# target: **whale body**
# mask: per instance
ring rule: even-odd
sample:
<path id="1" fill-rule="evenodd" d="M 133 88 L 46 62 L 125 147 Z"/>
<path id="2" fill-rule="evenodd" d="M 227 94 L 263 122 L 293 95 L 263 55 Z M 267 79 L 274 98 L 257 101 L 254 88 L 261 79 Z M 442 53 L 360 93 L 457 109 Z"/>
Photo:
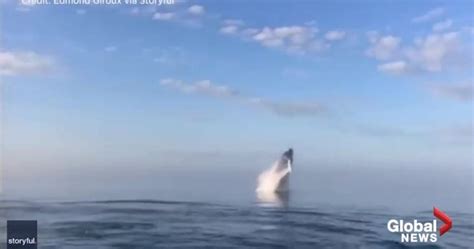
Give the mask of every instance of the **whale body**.
<path id="1" fill-rule="evenodd" d="M 290 148 L 282 154 L 280 158 L 268 169 L 264 171 L 258 176 L 257 183 L 257 192 L 285 192 L 289 191 L 289 182 L 291 173 L 293 169 L 293 150 Z"/>

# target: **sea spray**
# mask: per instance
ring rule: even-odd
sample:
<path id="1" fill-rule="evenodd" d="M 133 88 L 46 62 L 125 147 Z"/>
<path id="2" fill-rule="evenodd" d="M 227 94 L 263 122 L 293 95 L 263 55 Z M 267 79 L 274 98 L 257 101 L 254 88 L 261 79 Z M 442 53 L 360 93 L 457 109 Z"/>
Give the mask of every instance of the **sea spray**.
<path id="1" fill-rule="evenodd" d="M 274 162 L 270 168 L 264 171 L 258 176 L 257 183 L 257 192 L 287 192 L 289 189 L 289 177 L 292 170 L 293 155 L 293 151 L 294 150 L 290 149 L 284 153 L 278 161 Z"/>

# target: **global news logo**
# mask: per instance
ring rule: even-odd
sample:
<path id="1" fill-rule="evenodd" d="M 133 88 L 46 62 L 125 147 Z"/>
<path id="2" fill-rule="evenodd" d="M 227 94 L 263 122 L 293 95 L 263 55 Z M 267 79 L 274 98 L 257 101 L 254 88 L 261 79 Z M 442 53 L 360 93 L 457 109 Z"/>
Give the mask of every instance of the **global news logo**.
<path id="1" fill-rule="evenodd" d="M 437 219 L 441 220 L 444 224 L 439 228 L 439 236 L 442 236 L 452 228 L 452 221 L 450 217 L 436 207 L 433 207 L 433 215 L 437 218 L 427 222 L 421 222 L 416 219 L 409 221 L 393 219 L 389 220 L 387 224 L 387 228 L 389 232 L 396 233 L 400 233 L 400 241 L 410 243 L 422 243 L 437 242 L 438 238 L 438 234 Z"/>

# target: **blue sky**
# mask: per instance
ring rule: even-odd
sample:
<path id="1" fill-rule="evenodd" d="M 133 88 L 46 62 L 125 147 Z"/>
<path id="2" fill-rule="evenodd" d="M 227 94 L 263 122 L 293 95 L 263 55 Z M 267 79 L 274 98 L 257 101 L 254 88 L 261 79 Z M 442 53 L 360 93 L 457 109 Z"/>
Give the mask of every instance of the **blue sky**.
<path id="1" fill-rule="evenodd" d="M 8 167 L 60 167 L 65 164 L 80 167 L 133 163 L 139 165 L 216 165 L 242 161 L 250 165 L 262 158 L 267 159 L 292 145 L 303 164 L 399 166 L 472 167 L 472 100 L 473 4 L 468 1 L 379 1 L 353 2 L 345 1 L 257 2 L 180 1 L 167 6 L 26 6 L 13 1 L 2 0 L 2 47 L 0 53 L 5 156 Z"/>

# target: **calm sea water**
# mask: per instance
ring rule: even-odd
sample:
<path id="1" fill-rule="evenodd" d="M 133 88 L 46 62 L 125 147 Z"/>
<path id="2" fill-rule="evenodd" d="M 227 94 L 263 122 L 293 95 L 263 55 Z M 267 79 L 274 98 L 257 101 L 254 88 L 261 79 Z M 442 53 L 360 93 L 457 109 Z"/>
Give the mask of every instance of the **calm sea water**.
<path id="1" fill-rule="evenodd" d="M 257 202 L 253 205 L 243 206 L 193 202 L 182 202 L 151 200 L 119 200 L 80 202 L 46 202 L 4 201 L 1 208 L 2 216 L 11 219 L 37 219 L 39 223 L 39 248 L 59 248 L 63 249 L 82 248 L 121 248 L 125 249 L 140 248 L 356 248 L 412 248 L 399 242 L 399 235 L 389 233 L 386 228 L 386 221 L 397 216 L 387 210 L 342 208 L 310 208 L 289 206 L 284 197 L 280 202 Z M 454 228 L 435 243 L 416 247 L 423 248 L 470 248 L 474 245 L 472 215 L 457 213 L 449 213 L 454 221 Z M 429 221 L 433 218 L 430 210 L 402 217 Z M 2 221 L 2 238 L 5 238 L 5 225 Z"/>
<path id="2" fill-rule="evenodd" d="M 0 216 L 4 219 L 33 219 L 39 222 L 39 248 L 61 249 L 84 248 L 104 249 L 115 248 L 131 249 L 138 248 L 301 248 L 474 248 L 474 217 L 472 213 L 472 176 L 464 174 L 452 175 L 449 179 L 458 179 L 448 184 L 440 184 L 447 175 L 436 172 L 431 174 L 427 171 L 388 170 L 316 172 L 295 171 L 291 181 L 291 192 L 287 195 L 257 195 L 255 191 L 255 179 L 259 171 L 240 173 L 214 170 L 214 171 L 159 172 L 141 171 L 104 174 L 82 174 L 63 171 L 69 174 L 49 179 L 45 176 L 41 181 L 22 181 L 7 175 L 3 198 L 0 202 Z M 400 235 L 391 233 L 386 228 L 387 221 L 393 218 L 398 219 L 426 221 L 433 221 L 432 206 L 440 208 L 453 219 L 453 228 L 435 243 L 419 245 L 400 243 Z M 5 222 L 0 222 L 0 249 L 5 247 Z"/>

